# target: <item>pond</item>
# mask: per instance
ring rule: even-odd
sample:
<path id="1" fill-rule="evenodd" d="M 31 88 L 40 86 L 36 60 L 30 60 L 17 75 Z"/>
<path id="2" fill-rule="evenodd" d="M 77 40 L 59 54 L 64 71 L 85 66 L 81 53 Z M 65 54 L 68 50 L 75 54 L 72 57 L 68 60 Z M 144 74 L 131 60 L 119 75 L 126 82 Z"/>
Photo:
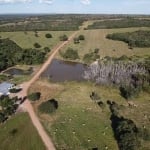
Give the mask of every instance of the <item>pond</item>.
<path id="1" fill-rule="evenodd" d="M 28 75 L 32 73 L 33 72 L 33 68 L 31 66 L 28 70 L 24 70 L 16 68 L 11 68 L 3 72 L 4 73 L 14 76 L 15 75 Z"/>
<path id="2" fill-rule="evenodd" d="M 54 82 L 58 82 L 71 81 L 80 81 L 84 80 L 83 78 L 83 74 L 86 68 L 86 65 L 79 63 L 72 62 L 68 61 L 58 60 L 59 59 L 54 59 L 47 69 L 42 75 L 42 77 L 45 77 L 49 79 Z"/>

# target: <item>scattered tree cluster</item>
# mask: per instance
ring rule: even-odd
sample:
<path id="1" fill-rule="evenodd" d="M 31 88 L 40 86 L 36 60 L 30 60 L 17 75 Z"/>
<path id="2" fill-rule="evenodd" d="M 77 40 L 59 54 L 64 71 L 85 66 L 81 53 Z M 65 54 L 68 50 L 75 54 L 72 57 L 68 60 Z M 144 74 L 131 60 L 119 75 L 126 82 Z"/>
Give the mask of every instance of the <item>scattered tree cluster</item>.
<path id="1" fill-rule="evenodd" d="M 34 64 L 38 64 L 43 62 L 45 58 L 45 53 L 39 50 L 31 49 L 23 49 L 20 47 L 14 42 L 8 39 L 0 39 L 0 70 L 7 69 L 5 68 L 10 67 L 17 64 L 25 64 L 29 65 Z"/>
<path id="2" fill-rule="evenodd" d="M 150 31 L 146 31 L 140 30 L 138 31 L 132 32 L 122 33 L 118 33 L 108 34 L 107 37 L 109 39 L 122 41 L 128 43 L 128 44 L 130 48 L 137 47 L 150 47 Z"/>
<path id="3" fill-rule="evenodd" d="M 10 98 L 7 96 L 1 96 L 0 99 L 0 108 L 1 106 L 0 111 L 0 123 L 1 123 L 8 119 L 8 117 L 15 113 L 18 106 L 15 102 L 19 99 L 17 97 L 11 98 Z"/>
<path id="4" fill-rule="evenodd" d="M 94 61 L 95 61 L 100 58 L 100 55 L 98 54 L 99 50 L 97 47 L 94 51 L 95 52 L 91 52 L 84 55 L 83 60 L 85 63 L 90 63 Z"/>
<path id="5" fill-rule="evenodd" d="M 61 56 L 66 59 L 75 60 L 79 58 L 78 51 L 71 48 L 69 48 L 63 53 L 61 53 Z"/>

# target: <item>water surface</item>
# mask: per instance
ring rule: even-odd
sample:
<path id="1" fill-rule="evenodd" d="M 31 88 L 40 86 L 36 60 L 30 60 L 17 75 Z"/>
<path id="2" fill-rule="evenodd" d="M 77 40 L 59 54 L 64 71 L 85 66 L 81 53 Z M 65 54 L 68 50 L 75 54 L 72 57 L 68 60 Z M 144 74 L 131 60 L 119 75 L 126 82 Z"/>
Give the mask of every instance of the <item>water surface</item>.
<path id="1" fill-rule="evenodd" d="M 83 74 L 86 68 L 86 65 L 79 63 L 72 62 L 68 61 L 58 60 L 59 59 L 54 59 L 47 69 L 42 75 L 42 77 L 45 77 L 49 79 L 54 82 L 72 81 L 80 81 L 84 80 L 83 78 Z"/>

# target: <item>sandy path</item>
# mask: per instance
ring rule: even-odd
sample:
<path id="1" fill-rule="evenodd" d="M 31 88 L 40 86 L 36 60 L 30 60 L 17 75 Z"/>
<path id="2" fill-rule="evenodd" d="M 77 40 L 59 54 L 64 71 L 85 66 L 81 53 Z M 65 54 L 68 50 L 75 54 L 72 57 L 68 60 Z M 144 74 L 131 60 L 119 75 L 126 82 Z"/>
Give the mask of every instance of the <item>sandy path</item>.
<path id="1" fill-rule="evenodd" d="M 37 130 L 41 138 L 48 150 L 55 150 L 55 146 L 54 146 L 52 141 L 44 129 L 37 116 L 29 100 L 27 99 L 20 107 L 24 108 L 28 113 L 31 119 L 33 124 Z M 74 32 L 69 38 L 68 41 L 66 41 L 60 44 L 60 45 L 53 49 L 53 52 L 42 66 L 40 69 L 33 77 L 30 81 L 25 83 L 21 85 L 23 88 L 23 89 L 18 95 L 19 97 L 23 97 L 27 95 L 28 90 L 31 85 L 39 78 L 43 71 L 45 71 L 45 70 L 49 65 L 52 61 L 54 57 L 60 49 L 66 45 L 66 44 L 70 42 L 69 41 L 73 39 L 78 32 L 79 31 Z"/>

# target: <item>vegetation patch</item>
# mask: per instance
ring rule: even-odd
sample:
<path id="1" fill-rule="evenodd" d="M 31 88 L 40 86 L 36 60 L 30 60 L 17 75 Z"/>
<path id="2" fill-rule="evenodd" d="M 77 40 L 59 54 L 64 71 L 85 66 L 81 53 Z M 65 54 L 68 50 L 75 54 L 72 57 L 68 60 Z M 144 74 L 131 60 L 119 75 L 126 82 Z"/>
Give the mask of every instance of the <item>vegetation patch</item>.
<path id="1" fill-rule="evenodd" d="M 51 99 L 47 101 L 42 103 L 43 104 L 40 104 L 39 108 L 40 112 L 49 114 L 55 112 L 58 108 L 58 103 L 55 99 Z"/>
<path id="2" fill-rule="evenodd" d="M 31 49 L 23 49 L 20 47 L 14 42 L 8 39 L 0 39 L 0 70 L 3 70 L 16 64 L 25 64 L 29 65 L 34 64 L 38 64 L 43 62 L 45 58 L 45 53 L 39 50 Z"/>
<path id="3" fill-rule="evenodd" d="M 122 28 L 137 27 L 150 27 L 150 20 L 142 19 L 136 19 L 128 18 L 126 19 L 111 20 L 101 21 L 95 22 L 91 25 L 89 25 L 87 29 L 103 29 L 107 28 L 106 29 L 118 28 Z"/>
<path id="4" fill-rule="evenodd" d="M 140 30 L 139 31 L 131 32 L 124 33 L 120 33 L 108 34 L 107 37 L 109 39 L 122 41 L 128 43 L 128 46 L 129 44 L 130 48 L 135 47 L 150 47 L 150 31 L 146 31 Z"/>
<path id="5" fill-rule="evenodd" d="M 29 100 L 34 101 L 36 101 L 40 99 L 41 93 L 39 92 L 34 92 L 36 93 L 32 93 L 27 96 Z"/>
<path id="6" fill-rule="evenodd" d="M 78 51 L 71 48 L 68 48 L 63 54 L 61 51 L 61 56 L 66 59 L 74 60 L 79 59 Z"/>

